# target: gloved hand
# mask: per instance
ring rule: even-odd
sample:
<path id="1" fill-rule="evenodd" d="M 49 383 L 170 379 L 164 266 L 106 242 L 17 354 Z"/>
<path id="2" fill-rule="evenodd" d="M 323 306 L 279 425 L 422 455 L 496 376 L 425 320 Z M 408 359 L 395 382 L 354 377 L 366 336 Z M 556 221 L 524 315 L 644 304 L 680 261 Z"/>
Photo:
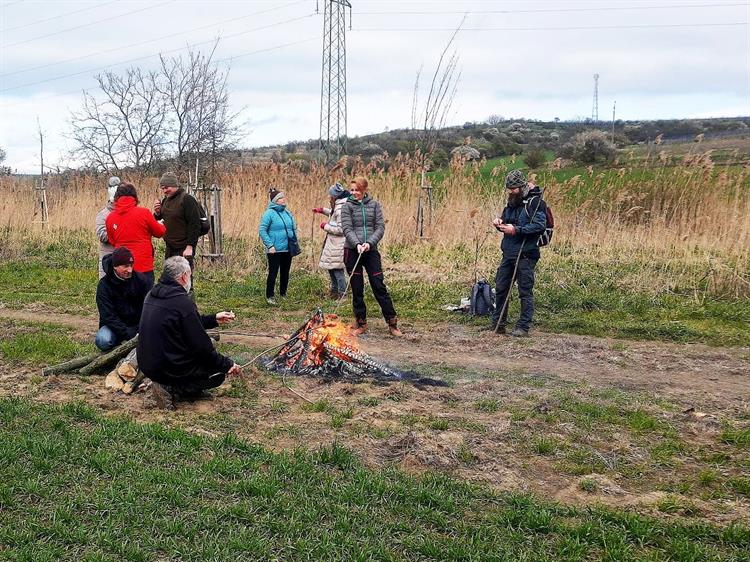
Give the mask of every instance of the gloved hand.
<path id="1" fill-rule="evenodd" d="M 325 228 L 328 223 L 327 222 L 323 222 L 320 224 L 320 228 L 324 230 L 325 230 Z"/>
<path id="2" fill-rule="evenodd" d="M 319 207 L 315 208 L 312 209 L 312 210 L 314 213 L 323 214 L 324 211 L 323 208 Z"/>

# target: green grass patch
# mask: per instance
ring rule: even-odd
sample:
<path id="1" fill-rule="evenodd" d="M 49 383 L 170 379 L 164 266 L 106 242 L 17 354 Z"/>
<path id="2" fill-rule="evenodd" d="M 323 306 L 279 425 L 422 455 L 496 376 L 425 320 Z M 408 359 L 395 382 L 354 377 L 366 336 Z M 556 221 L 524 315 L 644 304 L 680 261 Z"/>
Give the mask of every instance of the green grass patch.
<path id="1" fill-rule="evenodd" d="M 497 399 L 481 399 L 475 402 L 474 407 L 477 410 L 486 413 L 494 413 L 498 411 L 500 407 L 500 401 Z"/>
<path id="2" fill-rule="evenodd" d="M 722 527 L 701 523 L 673 522 L 600 507 L 581 509 L 548 503 L 523 494 L 498 493 L 433 473 L 416 478 L 396 470 L 377 471 L 364 468 L 350 451 L 337 443 L 312 451 L 275 454 L 230 435 L 220 438 L 198 436 L 156 424 L 142 425 L 123 419 L 103 418 L 85 404 L 41 405 L 17 399 L 1 399 L 0 414 L 0 557 L 5 560 L 142 560 L 177 559 L 189 561 L 280 560 L 597 560 L 740 560 L 750 547 L 750 529 L 740 525 Z M 462 462 L 474 462 L 468 445 L 456 454 Z"/>
<path id="3" fill-rule="evenodd" d="M 70 330 L 64 326 L 48 323 L 40 323 L 20 321 L 8 321 L 0 320 L 0 328 L 6 333 L 0 342 L 0 354 L 4 359 L 17 363 L 32 363 L 45 365 L 62 362 L 77 356 L 88 354 L 95 350 L 93 343 L 93 333 L 90 343 L 82 343 L 69 337 Z"/>
<path id="4" fill-rule="evenodd" d="M 750 427 L 742 428 L 726 427 L 722 432 L 720 438 L 723 443 L 729 444 L 741 448 L 746 448 L 750 447 Z"/>

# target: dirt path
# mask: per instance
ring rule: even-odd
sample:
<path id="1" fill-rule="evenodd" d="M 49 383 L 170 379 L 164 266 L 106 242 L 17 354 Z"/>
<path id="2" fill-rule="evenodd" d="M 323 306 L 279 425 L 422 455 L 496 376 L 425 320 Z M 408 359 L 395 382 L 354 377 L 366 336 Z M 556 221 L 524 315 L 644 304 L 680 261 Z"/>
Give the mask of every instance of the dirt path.
<path id="1" fill-rule="evenodd" d="M 479 334 L 474 326 L 440 324 L 429 326 L 406 326 L 407 337 L 400 340 L 387 337 L 384 327 L 374 326 L 371 333 L 361 339 L 365 351 L 398 367 L 413 366 L 429 366 L 439 376 L 441 368 L 473 375 L 470 379 L 493 373 L 521 373 L 602 387 L 612 386 L 625 390 L 643 390 L 658 393 L 681 404 L 713 410 L 750 401 L 750 348 L 719 348 L 698 344 L 681 344 L 620 340 L 562 334 L 539 333 L 527 340 L 520 340 L 485 332 Z M 93 333 L 97 327 L 97 318 L 32 310 L 23 311 L 0 308 L 0 318 L 62 324 L 83 333 Z M 259 347 L 270 346 L 282 341 L 280 336 L 292 330 L 293 326 L 279 324 L 260 328 L 241 325 L 229 328 L 221 341 Z M 458 383 L 467 381 L 457 374 Z"/>
<path id="2" fill-rule="evenodd" d="M 127 397 L 105 390 L 101 377 L 40 377 L 40 366 L 13 366 L 0 362 L 0 395 L 17 394 L 52 403 L 81 398 L 102 410 L 148 422 L 157 421 L 203 434 L 220 435 L 228 431 L 276 450 L 327 444 L 336 439 L 355 450 L 367 464 L 378 466 L 395 464 L 407 470 L 440 470 L 502 489 L 527 490 L 568 502 L 639 506 L 639 510 L 654 511 L 668 497 L 690 505 L 691 514 L 722 522 L 740 520 L 750 515 L 750 498 L 716 489 L 686 488 L 684 483 L 695 483 L 699 472 L 714 468 L 728 483 L 748 472 L 750 451 L 728 447 L 719 437 L 726 421 L 745 425 L 750 418 L 750 349 L 617 340 L 580 336 L 538 333 L 528 340 L 517 340 L 462 325 L 404 325 L 408 337 L 396 340 L 388 336 L 381 322 L 373 322 L 370 333 L 361 339 L 362 350 L 401 369 L 415 369 L 429 376 L 448 379 L 452 387 L 419 389 L 407 384 L 328 384 L 306 378 L 289 381 L 297 392 L 316 404 L 311 406 L 265 372 L 247 368 L 244 377 L 224 384 L 213 401 L 182 403 L 174 414 L 154 410 L 147 392 Z M 615 412 L 644 411 L 657 427 L 671 427 L 670 432 L 635 432 L 620 418 L 609 427 L 598 419 L 580 421 L 580 413 L 568 410 L 571 399 L 589 408 L 612 404 Z M 267 336 L 288 333 L 297 327 L 279 323 L 260 326 L 239 324 L 220 340 L 262 350 L 284 340 Z M 0 308 L 0 318 L 62 324 L 89 338 L 97 327 L 96 318 Z M 655 459 L 659 448 L 674 441 L 677 452 L 665 461 Z M 704 458 L 730 458 L 717 469 Z M 593 490 L 582 491 L 581 479 L 592 481 Z M 542 438 L 552 443 L 550 452 L 538 444 Z M 702 414 L 682 413 L 691 408 Z"/>

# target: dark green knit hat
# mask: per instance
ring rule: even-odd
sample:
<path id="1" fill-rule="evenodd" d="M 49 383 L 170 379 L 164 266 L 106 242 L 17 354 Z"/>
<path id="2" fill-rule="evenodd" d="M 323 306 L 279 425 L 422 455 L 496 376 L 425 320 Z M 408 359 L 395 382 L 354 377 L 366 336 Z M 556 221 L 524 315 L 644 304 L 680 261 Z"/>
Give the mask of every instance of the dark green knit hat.
<path id="1" fill-rule="evenodd" d="M 526 187 L 528 183 L 526 178 L 522 171 L 518 170 L 514 170 L 507 174 L 505 181 L 505 187 L 510 189 L 517 188 L 522 188 Z"/>
<path id="2" fill-rule="evenodd" d="M 174 173 L 170 172 L 165 172 L 160 179 L 160 186 L 165 187 L 180 187 L 179 181 L 177 177 Z"/>

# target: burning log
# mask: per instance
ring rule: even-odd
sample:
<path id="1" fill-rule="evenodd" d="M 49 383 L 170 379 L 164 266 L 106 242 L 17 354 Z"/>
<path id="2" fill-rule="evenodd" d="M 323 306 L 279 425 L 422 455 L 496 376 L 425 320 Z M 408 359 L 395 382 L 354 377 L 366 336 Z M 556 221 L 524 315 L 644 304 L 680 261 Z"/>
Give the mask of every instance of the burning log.
<path id="1" fill-rule="evenodd" d="M 319 377 L 325 380 L 344 380 L 352 382 L 359 382 L 366 379 L 373 379 L 381 382 L 408 381 L 417 385 L 446 386 L 444 381 L 423 377 L 416 373 L 406 372 L 391 368 L 359 350 L 356 338 L 347 327 L 334 314 L 325 314 L 318 308 L 315 313 L 292 335 L 276 354 L 265 362 L 266 368 L 272 371 L 291 375 Z"/>

